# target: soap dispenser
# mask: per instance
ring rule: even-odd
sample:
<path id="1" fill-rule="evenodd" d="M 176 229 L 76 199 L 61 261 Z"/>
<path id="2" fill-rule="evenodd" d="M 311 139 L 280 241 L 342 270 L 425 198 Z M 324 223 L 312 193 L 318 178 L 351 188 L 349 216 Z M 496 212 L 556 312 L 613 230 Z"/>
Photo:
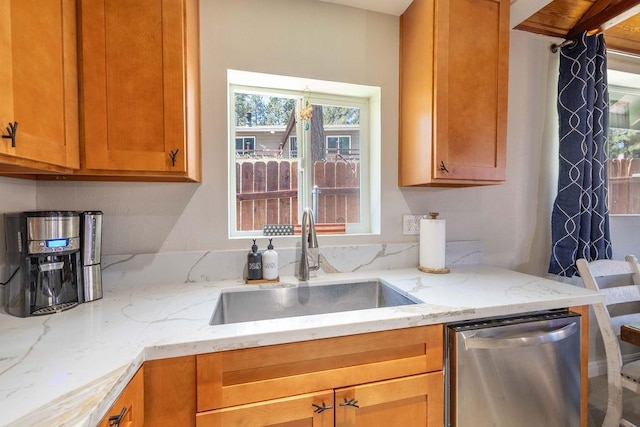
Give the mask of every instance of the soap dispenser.
<path id="1" fill-rule="evenodd" d="M 251 248 L 251 252 L 248 253 L 247 260 L 247 280 L 258 280 L 262 279 L 262 253 L 258 249 L 258 247 L 256 243 L 256 239 L 253 239 L 253 244 Z"/>
<path id="2" fill-rule="evenodd" d="M 262 257 L 263 279 L 270 280 L 274 280 L 278 278 L 278 253 L 274 249 L 272 242 L 272 239 L 269 239 L 268 249 L 263 253 Z"/>

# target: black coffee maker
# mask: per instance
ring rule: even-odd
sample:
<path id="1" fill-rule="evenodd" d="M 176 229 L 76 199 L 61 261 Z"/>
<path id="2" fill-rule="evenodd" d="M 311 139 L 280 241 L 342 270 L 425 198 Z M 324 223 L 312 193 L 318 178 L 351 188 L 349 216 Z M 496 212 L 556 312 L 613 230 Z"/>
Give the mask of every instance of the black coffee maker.
<path id="1" fill-rule="evenodd" d="M 82 273 L 80 243 L 80 216 L 79 212 L 63 211 L 36 211 L 5 214 L 5 228 L 7 248 L 7 263 L 14 274 L 5 286 L 5 295 L 4 304 L 6 312 L 12 315 L 23 317 L 59 312 L 73 307 L 83 301 Z"/>

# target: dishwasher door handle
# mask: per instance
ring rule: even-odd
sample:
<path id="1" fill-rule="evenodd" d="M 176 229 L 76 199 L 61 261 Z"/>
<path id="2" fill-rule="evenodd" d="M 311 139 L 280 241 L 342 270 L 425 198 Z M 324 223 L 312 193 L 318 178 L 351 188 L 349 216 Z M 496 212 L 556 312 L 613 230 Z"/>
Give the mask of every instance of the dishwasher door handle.
<path id="1" fill-rule="evenodd" d="M 466 349 L 491 349 L 514 348 L 541 345 L 561 341 L 572 335 L 578 331 L 578 322 L 573 322 L 559 329 L 552 331 L 539 334 L 505 338 L 495 337 L 487 337 L 467 336 L 463 335 Z"/>

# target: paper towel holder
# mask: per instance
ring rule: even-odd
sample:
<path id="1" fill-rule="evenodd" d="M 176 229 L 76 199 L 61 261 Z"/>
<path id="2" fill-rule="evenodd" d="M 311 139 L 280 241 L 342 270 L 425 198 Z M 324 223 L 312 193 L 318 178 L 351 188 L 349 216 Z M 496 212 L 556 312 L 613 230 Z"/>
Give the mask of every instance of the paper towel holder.
<path id="1" fill-rule="evenodd" d="M 440 268 L 434 268 L 424 267 L 420 265 L 419 264 L 418 269 L 418 270 L 422 272 L 434 274 L 445 274 L 450 272 L 450 269 L 448 267 Z M 436 220 L 440 212 L 429 212 L 428 214 L 431 220 L 432 219 Z"/>

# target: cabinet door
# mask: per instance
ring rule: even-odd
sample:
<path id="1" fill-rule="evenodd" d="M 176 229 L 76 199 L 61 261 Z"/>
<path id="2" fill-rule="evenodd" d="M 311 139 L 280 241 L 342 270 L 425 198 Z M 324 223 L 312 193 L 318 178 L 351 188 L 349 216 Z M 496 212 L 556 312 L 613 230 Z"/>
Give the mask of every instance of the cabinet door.
<path id="1" fill-rule="evenodd" d="M 435 146 L 433 160 L 434 180 L 446 180 L 503 181 L 505 177 L 506 163 L 506 136 L 508 85 L 509 2 L 505 0 L 437 0 L 435 31 L 435 113 Z"/>
<path id="2" fill-rule="evenodd" d="M 508 74 L 509 0 L 414 0 L 401 17 L 400 84 L 399 185 L 404 186 L 459 186 L 496 184 L 505 181 L 506 159 L 506 129 Z"/>
<path id="3" fill-rule="evenodd" d="M 99 424 L 98 427 L 142 427 L 144 424 L 144 368 L 141 368 L 136 374 Z M 113 417 L 118 417 L 118 424 Z"/>
<path id="4" fill-rule="evenodd" d="M 333 390 L 324 391 L 250 404 L 243 405 L 197 414 L 196 421 L 196 427 L 248 426 L 316 427 L 330 427 L 334 425 L 334 395 Z"/>
<path id="5" fill-rule="evenodd" d="M 112 0 L 82 0 L 80 4 L 81 46 L 81 117 L 83 125 L 83 169 L 99 175 L 99 171 L 138 172 L 142 175 L 169 176 L 173 173 L 183 176 L 192 174 L 194 165 L 199 159 L 187 142 L 199 142 L 198 126 L 189 121 L 198 117 L 197 56 L 197 0 L 140 0 L 134 1 Z"/>
<path id="6" fill-rule="evenodd" d="M 341 427 L 348 426 L 387 427 L 391 425 L 416 427 L 421 426 L 442 426 L 444 421 L 444 394 L 443 375 L 441 371 L 432 373 L 339 389 L 335 393 L 335 408 L 336 425 Z"/>
<path id="7" fill-rule="evenodd" d="M 78 122 L 77 44 L 76 37 L 76 0 L 0 0 L 0 14 L 4 22 L 0 26 L 0 49 L 3 58 L 0 74 L 0 128 L 5 136 L 9 123 L 18 122 L 14 148 L 10 139 L 2 138 L 0 142 L 0 162 L 35 169 L 61 171 L 79 167 Z"/>

